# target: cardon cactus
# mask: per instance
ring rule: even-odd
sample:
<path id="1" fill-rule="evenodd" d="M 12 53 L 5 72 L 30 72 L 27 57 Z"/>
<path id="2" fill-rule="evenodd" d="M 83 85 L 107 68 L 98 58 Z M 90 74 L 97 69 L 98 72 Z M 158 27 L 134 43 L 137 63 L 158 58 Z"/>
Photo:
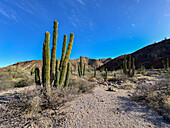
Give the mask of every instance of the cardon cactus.
<path id="1" fill-rule="evenodd" d="M 50 36 L 49 32 L 46 32 L 45 35 L 45 40 L 43 44 L 43 61 L 42 74 L 42 78 L 43 86 L 48 87 L 50 87 L 50 57 L 49 53 L 50 49 L 49 46 Z"/>
<path id="2" fill-rule="evenodd" d="M 73 43 L 74 35 L 72 32 L 70 35 L 70 38 L 66 53 L 62 66 L 60 73 L 60 80 L 59 84 L 62 85 L 64 81 L 65 74 L 67 65 L 70 55 Z"/>
<path id="3" fill-rule="evenodd" d="M 70 70 L 71 65 L 68 61 L 67 67 L 67 71 L 65 80 L 64 87 L 65 88 L 68 86 L 69 82 Z"/>
<path id="4" fill-rule="evenodd" d="M 41 85 L 40 80 L 40 74 L 39 76 L 40 72 L 38 67 L 36 67 L 35 70 L 35 81 L 36 85 Z"/>
<path id="5" fill-rule="evenodd" d="M 57 38 L 58 34 L 57 36 L 58 23 L 55 19 L 53 29 L 53 46 L 51 52 L 51 59 L 50 68 L 51 66 L 50 71 L 50 82 L 52 85 L 52 81 L 53 82 L 55 78 L 55 74 L 56 60 L 56 52 Z"/>
<path id="6" fill-rule="evenodd" d="M 61 71 L 62 65 L 65 57 L 66 45 L 67 39 L 67 35 L 66 34 L 64 35 L 63 44 L 62 53 L 61 58 L 59 70 Z"/>

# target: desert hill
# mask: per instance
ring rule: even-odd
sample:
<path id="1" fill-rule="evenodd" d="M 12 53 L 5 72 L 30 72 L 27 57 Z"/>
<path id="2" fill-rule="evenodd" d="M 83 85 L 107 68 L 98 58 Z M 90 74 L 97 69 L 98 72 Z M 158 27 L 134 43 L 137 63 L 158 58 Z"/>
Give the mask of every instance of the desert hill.
<path id="1" fill-rule="evenodd" d="M 101 59 L 91 59 L 87 57 L 83 57 L 83 63 L 87 64 L 86 65 L 86 68 L 87 70 L 100 67 L 101 66 L 111 60 L 113 58 Z M 9 67 L 15 66 L 18 67 L 18 66 L 23 68 L 27 70 L 31 70 L 33 67 L 37 67 L 41 68 L 42 66 L 42 60 L 33 60 L 31 61 L 19 62 L 17 63 L 4 68 L 0 68 L 3 69 L 5 69 Z M 70 62 L 72 66 L 71 65 L 72 70 L 77 70 L 78 68 L 78 67 L 77 63 L 80 62 L 80 59 L 73 59 L 68 61 Z"/>
<path id="2" fill-rule="evenodd" d="M 131 55 L 132 58 L 135 58 L 135 65 L 137 69 L 143 65 L 147 68 L 152 68 L 150 67 L 157 68 L 163 68 L 163 65 L 162 60 L 163 62 L 164 60 L 165 64 L 168 57 L 170 61 L 170 39 L 166 39 L 156 43 L 152 44 L 142 48 L 130 54 L 127 54 L 127 61 L 128 59 L 128 55 Z M 99 69 L 103 69 L 106 68 L 111 71 L 114 70 L 120 69 L 121 68 L 123 64 L 125 54 L 121 56 L 117 57 L 106 63 L 99 68 Z"/>

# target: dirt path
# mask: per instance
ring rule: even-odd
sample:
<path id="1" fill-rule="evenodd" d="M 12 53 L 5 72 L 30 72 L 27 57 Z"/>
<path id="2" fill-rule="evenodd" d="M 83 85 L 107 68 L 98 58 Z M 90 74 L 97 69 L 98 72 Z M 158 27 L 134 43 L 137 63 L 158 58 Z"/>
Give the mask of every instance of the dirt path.
<path id="1" fill-rule="evenodd" d="M 68 117 L 66 124 L 62 127 L 71 128 L 170 128 L 170 123 L 167 122 L 163 120 L 161 116 L 159 116 L 157 112 L 154 111 L 143 105 L 141 105 L 135 102 L 130 99 L 131 92 L 129 91 L 118 89 L 118 92 L 113 92 L 105 91 L 106 88 L 102 87 L 96 87 L 93 94 L 85 94 L 81 96 L 75 100 L 71 102 L 71 107 L 68 114 L 69 119 Z"/>

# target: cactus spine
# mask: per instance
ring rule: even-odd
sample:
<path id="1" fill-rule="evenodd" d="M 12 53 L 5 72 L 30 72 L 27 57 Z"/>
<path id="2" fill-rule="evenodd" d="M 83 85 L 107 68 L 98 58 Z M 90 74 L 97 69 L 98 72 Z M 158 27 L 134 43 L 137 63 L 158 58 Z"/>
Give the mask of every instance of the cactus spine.
<path id="1" fill-rule="evenodd" d="M 43 85 L 46 87 L 50 87 L 50 59 L 49 50 L 50 52 L 49 44 L 50 38 L 49 40 L 50 36 L 49 32 L 46 32 L 45 35 L 45 40 L 43 46 L 43 64 L 42 73 L 42 77 Z"/>
<path id="2" fill-rule="evenodd" d="M 63 44 L 62 53 L 61 58 L 59 70 L 61 71 L 62 65 L 65 57 L 66 45 L 67 39 L 67 35 L 66 34 L 64 35 Z"/>
<path id="3" fill-rule="evenodd" d="M 136 75 L 135 74 L 135 59 L 133 57 L 132 69 L 132 76 Z"/>
<path id="4" fill-rule="evenodd" d="M 55 74 L 56 60 L 56 52 L 57 38 L 58 34 L 57 36 L 58 23 L 55 19 L 53 29 L 53 46 L 51 50 L 51 56 L 50 71 L 50 84 L 52 84 L 52 82 L 53 82 L 55 78 Z"/>
<path id="5" fill-rule="evenodd" d="M 123 69 L 124 74 L 126 75 L 127 73 L 127 61 L 126 56 L 124 56 Z"/>
<path id="6" fill-rule="evenodd" d="M 131 72 L 131 55 L 129 55 L 129 59 L 128 66 L 128 73 L 130 76 Z"/>
<path id="7" fill-rule="evenodd" d="M 86 73 L 86 64 L 84 63 L 83 75 L 84 77 Z"/>
<path id="8" fill-rule="evenodd" d="M 68 86 L 69 82 L 70 70 L 71 65 L 68 61 L 67 67 L 67 71 L 65 80 L 64 87 L 65 88 Z"/>
<path id="9" fill-rule="evenodd" d="M 38 67 L 34 68 L 35 70 L 35 81 L 36 85 L 41 85 L 40 81 L 40 77 L 39 72 L 40 72 Z"/>
<path id="10" fill-rule="evenodd" d="M 60 74 L 61 72 L 60 76 L 60 80 L 59 84 L 62 85 L 64 81 L 65 74 L 66 70 L 66 68 L 70 55 L 73 43 L 74 35 L 72 32 L 70 35 L 70 38 L 66 53 L 62 66 L 61 70 Z"/>

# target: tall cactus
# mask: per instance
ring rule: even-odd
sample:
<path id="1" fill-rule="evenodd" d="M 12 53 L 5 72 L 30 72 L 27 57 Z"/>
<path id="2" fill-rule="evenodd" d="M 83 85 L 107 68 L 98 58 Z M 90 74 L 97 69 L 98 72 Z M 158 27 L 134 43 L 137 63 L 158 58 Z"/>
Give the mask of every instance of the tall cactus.
<path id="1" fill-rule="evenodd" d="M 36 67 L 35 70 L 34 74 L 35 72 L 35 81 L 36 85 L 41 85 L 40 80 L 40 75 L 39 74 L 40 72 L 38 67 Z"/>
<path id="2" fill-rule="evenodd" d="M 65 88 L 68 86 L 69 82 L 70 70 L 71 65 L 68 61 L 67 67 L 67 71 L 65 80 L 64 87 Z"/>
<path id="3" fill-rule="evenodd" d="M 65 33 L 63 41 L 62 53 L 61 57 L 60 66 L 59 70 L 61 71 L 62 65 L 65 57 L 66 45 L 67 39 L 67 35 Z"/>
<path id="4" fill-rule="evenodd" d="M 55 74 L 56 60 L 56 52 L 57 38 L 58 34 L 57 36 L 58 23 L 55 19 L 53 29 L 53 46 L 51 50 L 51 59 L 50 68 L 51 66 L 50 71 L 50 84 L 52 84 L 52 82 L 53 82 L 55 78 Z"/>
<path id="5" fill-rule="evenodd" d="M 50 49 L 49 46 L 50 36 L 49 32 L 46 32 L 45 35 L 45 39 L 43 45 L 43 63 L 42 74 L 42 78 L 43 86 L 48 87 L 50 87 L 50 57 L 49 53 Z"/>
<path id="6" fill-rule="evenodd" d="M 62 66 L 60 74 L 60 83 L 58 84 L 62 85 L 64 81 L 65 73 L 66 72 L 66 68 L 70 55 L 73 43 L 74 35 L 72 32 L 70 35 L 70 38 L 66 53 Z"/>
<path id="7" fill-rule="evenodd" d="M 131 55 L 129 55 L 129 59 L 128 66 L 128 73 L 130 76 L 131 72 Z"/>
<path id="8" fill-rule="evenodd" d="M 124 56 L 123 69 L 124 74 L 126 75 L 127 73 L 127 61 L 126 56 Z"/>
<path id="9" fill-rule="evenodd" d="M 135 59 L 133 57 L 132 69 L 132 76 L 136 75 L 135 74 Z"/>
<path id="10" fill-rule="evenodd" d="M 86 64 L 84 63 L 83 75 L 84 77 L 86 73 Z"/>

